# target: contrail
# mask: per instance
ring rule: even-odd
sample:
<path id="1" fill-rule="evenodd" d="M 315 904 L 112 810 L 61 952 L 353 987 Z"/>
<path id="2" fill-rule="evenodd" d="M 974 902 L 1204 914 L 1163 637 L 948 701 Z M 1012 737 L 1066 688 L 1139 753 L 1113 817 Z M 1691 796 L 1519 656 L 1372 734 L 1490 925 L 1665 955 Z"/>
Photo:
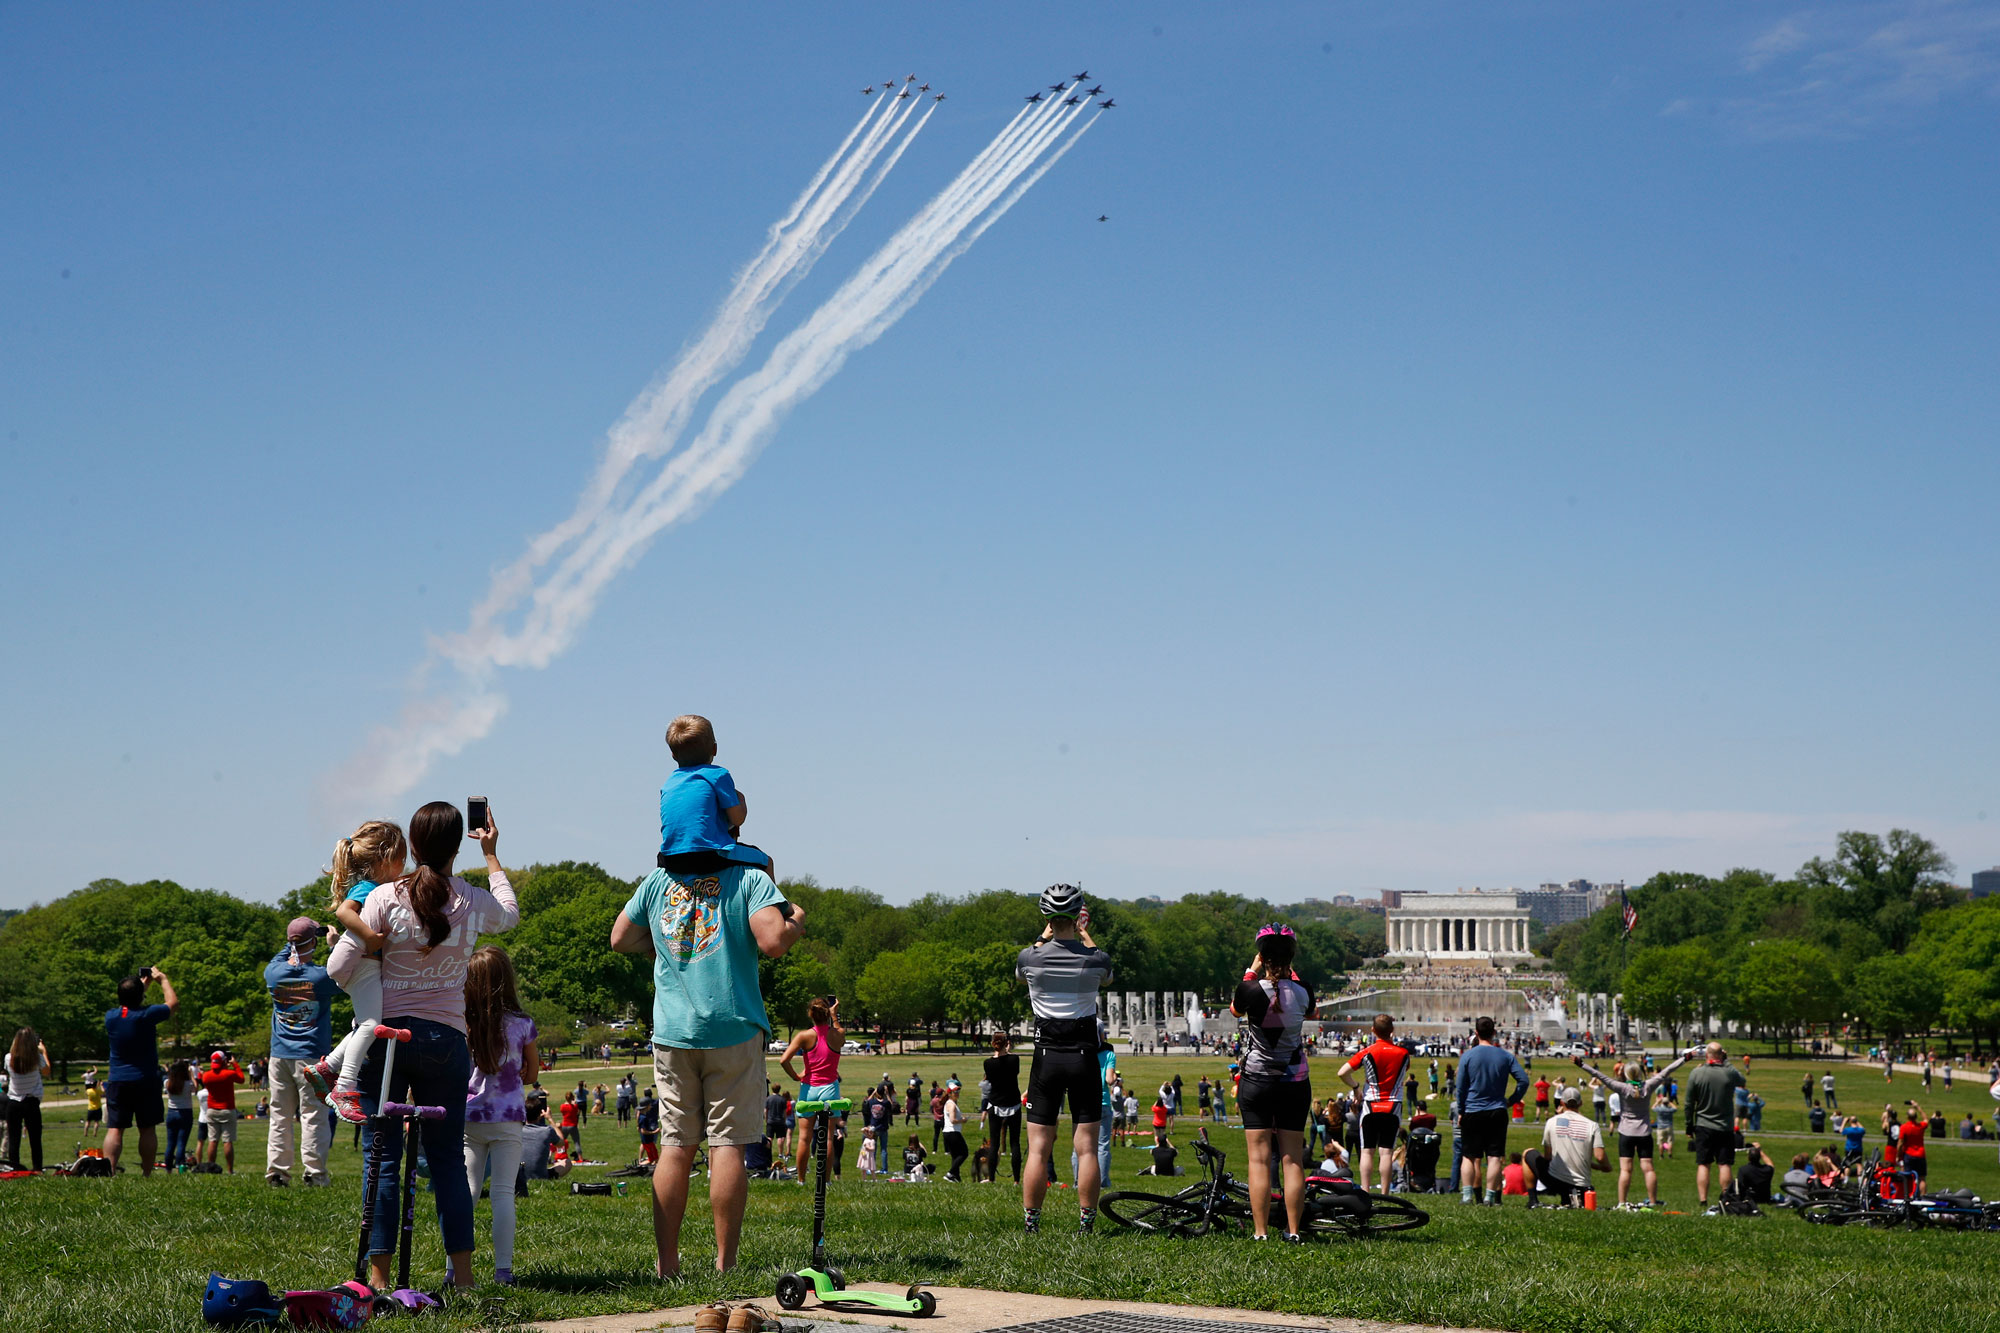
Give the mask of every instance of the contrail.
<path id="1" fill-rule="evenodd" d="M 402 795 L 436 762 L 489 732 L 506 708 L 491 683 L 497 666 L 544 666 L 569 646 L 610 582 L 662 529 L 696 514 L 744 473 L 785 416 L 840 369 L 850 355 L 878 338 L 1095 123 L 1096 116 L 1068 134 L 1089 102 L 1068 109 L 1053 101 L 1022 108 L 966 167 L 770 353 L 763 365 L 727 388 L 698 435 L 634 494 L 622 484 L 640 461 L 669 453 L 700 399 L 740 362 L 780 301 L 872 193 L 937 108 L 935 103 L 903 134 L 913 109 L 869 109 L 818 172 L 732 287 L 710 325 L 632 405 L 608 437 L 604 456 L 568 518 L 529 541 L 527 551 L 499 573 L 463 633 L 434 641 L 396 726 L 377 729 L 363 749 L 330 780 L 334 793 L 349 803 Z M 440 690 L 428 690 L 428 675 L 439 661 L 455 666 L 456 682 Z M 530 603 L 517 628 L 508 633 L 498 622 L 525 598 Z M 558 566 L 537 582 L 537 570 L 559 556 Z"/>
<path id="2" fill-rule="evenodd" d="M 569 517 L 531 540 L 522 556 L 495 575 L 486 598 L 475 608 L 468 634 L 474 636 L 531 590 L 533 572 L 589 527 L 611 502 L 620 483 L 637 463 L 670 451 L 702 396 L 741 362 L 785 294 L 801 279 L 873 192 L 923 126 L 921 120 L 871 175 L 868 171 L 913 109 L 888 102 L 867 110 L 782 219 L 770 229 L 764 246 L 739 274 L 705 331 L 687 346 L 672 366 L 635 400 L 608 435 L 603 458 Z M 866 136 L 850 158 L 848 151 L 866 129 Z"/>
<path id="3" fill-rule="evenodd" d="M 626 508 L 581 541 L 537 591 L 521 629 L 507 639 L 478 645 L 498 665 L 542 665 L 564 650 L 594 610 L 600 592 L 661 528 L 691 515 L 738 478 L 782 417 L 835 373 L 853 351 L 874 341 L 904 313 L 962 249 L 950 246 L 1080 113 L 1080 107 L 1049 111 L 1021 126 L 1012 125 L 796 330 L 774 348 L 764 366 L 729 387 L 701 433 L 685 450 L 674 456 Z M 1013 203 L 1014 195 L 978 228 L 981 232 Z M 462 666 L 478 669 L 482 661 L 460 659 Z"/>

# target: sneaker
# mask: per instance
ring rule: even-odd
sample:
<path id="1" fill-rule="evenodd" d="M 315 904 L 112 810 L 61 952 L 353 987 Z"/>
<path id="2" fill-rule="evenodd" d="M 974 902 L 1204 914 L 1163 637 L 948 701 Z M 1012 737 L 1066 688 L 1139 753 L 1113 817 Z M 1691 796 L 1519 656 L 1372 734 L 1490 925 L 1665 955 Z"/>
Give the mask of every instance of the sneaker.
<path id="1" fill-rule="evenodd" d="M 1267 1234 L 1253 1234 L 1250 1239 L 1254 1242 L 1267 1242 L 1272 1238 Z"/>
<path id="2" fill-rule="evenodd" d="M 320 1101 L 326 1101 L 332 1094 L 335 1076 L 333 1068 L 327 1059 L 322 1058 L 318 1061 L 300 1066 L 298 1071 Z"/>
<path id="3" fill-rule="evenodd" d="M 1039 1230 L 1039 1210 L 1024 1210 L 1024 1230 L 1026 1234 L 1037 1234 Z"/>
<path id="4" fill-rule="evenodd" d="M 1719 1216 L 1723 1215 L 1723 1211 L 1719 1205 L 1712 1205 L 1703 1210 L 1701 1216 Z"/>
<path id="5" fill-rule="evenodd" d="M 512 1287 L 517 1282 L 511 1268 L 495 1268 L 493 1279 L 496 1284 Z"/>
<path id="6" fill-rule="evenodd" d="M 1287 1244 L 1305 1244 L 1305 1239 L 1300 1233 L 1283 1233 L 1282 1241 Z"/>
<path id="7" fill-rule="evenodd" d="M 273 1174 L 266 1177 L 267 1184 L 275 1188 L 283 1188 L 288 1187 L 289 1183 L 288 1179 L 282 1175 Z"/>
<path id="8" fill-rule="evenodd" d="M 1093 1234 L 1096 1210 L 1082 1210 L 1079 1217 L 1078 1234 Z"/>
<path id="9" fill-rule="evenodd" d="M 329 1177 L 324 1175 L 310 1175 L 304 1178 L 304 1185 L 309 1188 L 326 1188 L 331 1187 L 331 1181 Z"/>
<path id="10" fill-rule="evenodd" d="M 360 1095 L 357 1091 L 335 1092 L 329 1099 L 329 1105 L 342 1120 L 352 1124 L 365 1124 L 368 1118 L 362 1109 Z"/>

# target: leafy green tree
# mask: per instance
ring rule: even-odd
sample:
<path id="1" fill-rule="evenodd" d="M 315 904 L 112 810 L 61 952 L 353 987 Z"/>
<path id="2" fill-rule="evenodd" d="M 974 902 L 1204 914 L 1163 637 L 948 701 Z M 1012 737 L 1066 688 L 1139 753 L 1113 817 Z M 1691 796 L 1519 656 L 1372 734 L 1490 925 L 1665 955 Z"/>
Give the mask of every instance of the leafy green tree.
<path id="1" fill-rule="evenodd" d="M 558 1003 L 546 999 L 522 997 L 523 1009 L 534 1022 L 537 1029 L 537 1045 L 544 1050 L 568 1048 L 577 1042 L 575 1020 L 569 1011 Z"/>
<path id="2" fill-rule="evenodd" d="M 878 953 L 861 972 L 856 984 L 857 996 L 880 1022 L 899 1027 L 928 1027 L 943 1021 L 947 1014 L 944 983 L 961 951 L 948 946 L 923 942 L 902 950 Z"/>
<path id="3" fill-rule="evenodd" d="M 832 972 L 825 959 L 825 946 L 806 938 L 779 959 L 763 959 L 760 966 L 769 1019 L 775 1032 L 787 1027 L 795 1030 L 806 1026 L 808 1019 L 807 1007 L 812 999 L 834 993 Z"/>
<path id="4" fill-rule="evenodd" d="M 1781 1030 L 1789 1039 L 1802 1025 L 1829 1020 L 1838 1013 L 1842 992 L 1830 955 L 1819 946 L 1795 940 L 1773 939 L 1750 942 L 1736 968 L 1728 1004 L 1734 1016 L 1751 1020 L 1764 1028 Z"/>
<path id="5" fill-rule="evenodd" d="M 1850 830 L 1839 834 L 1833 859 L 1814 858 L 1801 867 L 1798 878 L 1808 884 L 1830 886 L 1844 891 L 1839 901 L 1843 914 L 1875 931 L 1891 951 L 1904 952 L 1925 913 L 1951 904 L 1961 895 L 1948 883 L 1953 864 L 1932 841 L 1908 830 L 1892 829 L 1886 837 Z"/>
<path id="6" fill-rule="evenodd" d="M 2000 1043 L 2000 898 L 1988 898 L 1951 907 L 1925 918 L 1909 956 L 1927 966 L 1940 981 L 1943 1018 L 1953 1026 L 1986 1034 L 1989 1045 Z"/>
<path id="7" fill-rule="evenodd" d="M 1720 973 L 1709 951 L 1697 944 L 1685 943 L 1639 950 L 1623 977 L 1623 1004 L 1634 1016 L 1668 1027 L 1671 1041 L 1678 1046 L 1682 1030 L 1692 1028 L 1714 1008 L 1719 998 Z"/>
<path id="8" fill-rule="evenodd" d="M 1856 968 L 1850 989 L 1850 1006 L 1854 1014 L 1864 1023 L 1884 1033 L 1894 1043 L 1913 1032 L 1929 1030 L 1936 1022 L 1944 1003 L 1943 985 L 1928 963 L 1918 957 L 1883 953 L 1865 961 Z"/>

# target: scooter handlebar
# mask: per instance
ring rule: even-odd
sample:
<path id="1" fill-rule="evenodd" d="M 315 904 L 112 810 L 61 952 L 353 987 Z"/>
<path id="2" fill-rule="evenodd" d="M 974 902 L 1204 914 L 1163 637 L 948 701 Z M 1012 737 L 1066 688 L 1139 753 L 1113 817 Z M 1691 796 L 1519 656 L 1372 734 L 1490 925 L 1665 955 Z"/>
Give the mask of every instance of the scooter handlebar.
<path id="1" fill-rule="evenodd" d="M 397 1029 L 378 1024 L 374 1029 L 374 1036 L 379 1039 L 386 1039 L 401 1043 L 408 1043 L 412 1038 L 412 1031 L 404 1029 Z"/>
<path id="2" fill-rule="evenodd" d="M 437 1106 L 422 1106 L 390 1102 L 382 1105 L 380 1114 L 385 1117 L 396 1118 L 411 1116 L 425 1120 L 442 1120 L 446 1114 L 446 1108 Z"/>

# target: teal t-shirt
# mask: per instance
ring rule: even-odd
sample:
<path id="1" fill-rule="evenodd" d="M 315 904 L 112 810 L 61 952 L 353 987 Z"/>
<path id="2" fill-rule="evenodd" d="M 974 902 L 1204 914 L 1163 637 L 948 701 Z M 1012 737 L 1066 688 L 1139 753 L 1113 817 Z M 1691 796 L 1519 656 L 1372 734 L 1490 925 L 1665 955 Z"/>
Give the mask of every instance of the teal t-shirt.
<path id="1" fill-rule="evenodd" d="M 759 951 L 748 922 L 751 914 L 785 900 L 770 876 L 759 868 L 731 865 L 711 874 L 679 876 L 657 869 L 641 883 L 624 909 L 627 918 L 650 929 L 656 954 L 653 1044 L 682 1049 L 715 1049 L 770 1035 L 759 983 Z"/>

